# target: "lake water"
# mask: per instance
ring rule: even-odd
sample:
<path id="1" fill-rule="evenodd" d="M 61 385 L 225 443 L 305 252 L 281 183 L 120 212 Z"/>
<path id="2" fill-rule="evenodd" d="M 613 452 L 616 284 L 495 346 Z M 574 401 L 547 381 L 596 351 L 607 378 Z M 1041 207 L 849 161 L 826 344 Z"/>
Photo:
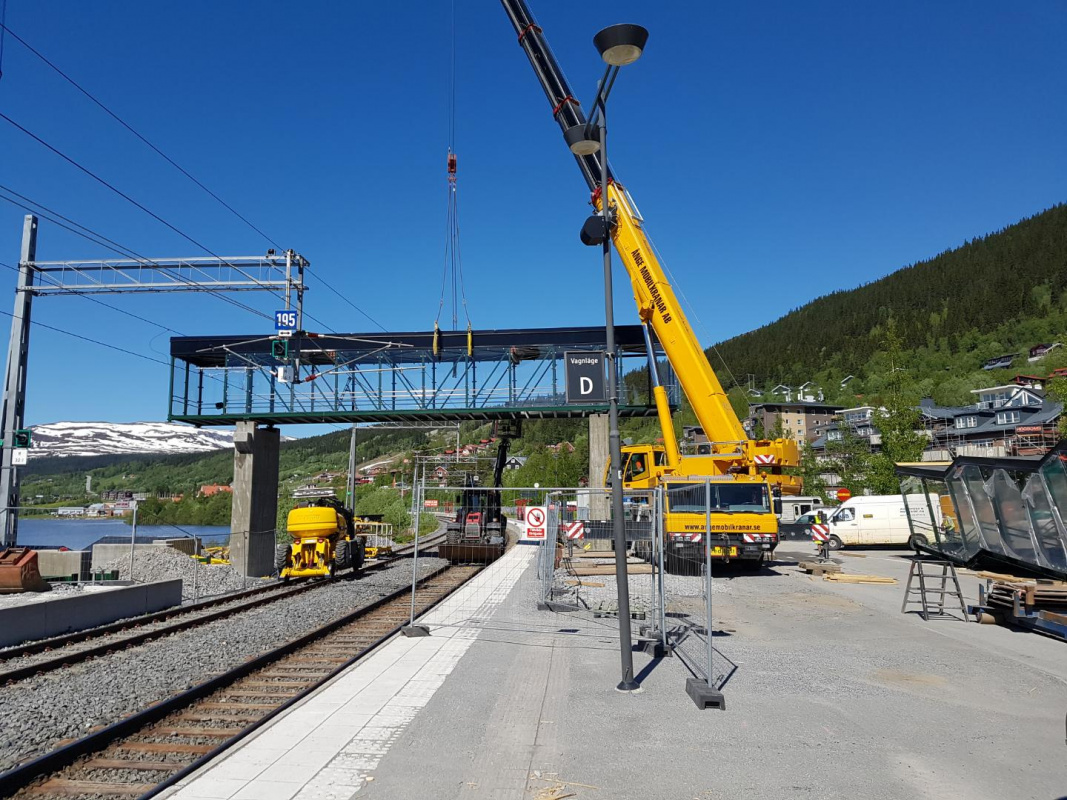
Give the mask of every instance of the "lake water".
<path id="1" fill-rule="evenodd" d="M 34 547 L 57 547 L 64 546 L 73 550 L 86 549 L 103 537 L 117 537 L 129 540 L 132 528 L 123 521 L 114 519 L 69 519 L 47 518 L 21 518 L 18 525 L 18 545 Z M 228 526 L 202 526 L 138 525 L 138 541 L 143 537 L 156 538 L 182 538 L 183 531 L 201 538 L 205 544 L 225 544 L 231 531 Z"/>

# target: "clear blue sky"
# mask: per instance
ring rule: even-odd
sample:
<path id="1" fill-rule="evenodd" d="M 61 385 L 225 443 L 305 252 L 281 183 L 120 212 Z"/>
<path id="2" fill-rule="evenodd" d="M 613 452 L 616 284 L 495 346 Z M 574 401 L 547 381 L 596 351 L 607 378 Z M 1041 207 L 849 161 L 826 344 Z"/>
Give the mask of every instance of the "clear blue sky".
<path id="1" fill-rule="evenodd" d="M 641 23 L 652 31 L 644 59 L 623 71 L 612 97 L 612 164 L 635 197 L 658 246 L 695 311 L 694 325 L 705 345 L 763 324 L 816 296 L 871 280 L 1065 200 L 1067 171 L 1067 5 L 1059 0 L 1027 2 L 737 3 L 529 0 L 572 86 L 588 104 L 601 68 L 590 38 L 600 27 L 623 20 Z M 70 0 L 8 0 L 7 24 L 279 242 L 306 254 L 317 271 L 390 330 L 428 330 L 437 312 L 445 240 L 450 36 L 450 3 L 87 3 Z M 603 323 L 598 255 L 577 241 L 589 198 L 509 23 L 497 2 L 458 1 L 457 129 L 463 257 L 471 315 L 476 328 Z M 268 245 L 8 37 L 0 83 L 0 110 L 92 169 L 220 254 L 260 254 Z M 166 413 L 167 369 L 38 328 L 32 338 L 28 421 L 163 419 Z M 203 255 L 191 245 L 0 120 L 0 182 L 144 254 L 155 257 Z M 169 334 L 75 297 L 39 299 L 35 319 L 166 359 Z M 213 298 L 185 296 L 104 299 L 188 334 L 267 333 L 267 322 Z M 89 243 L 42 223 L 38 256 L 42 260 L 109 256 Z M 332 293 L 314 287 L 307 309 L 340 331 L 374 329 Z M 0 201 L 0 262 L 17 263 L 23 211 Z M 635 322 L 632 299 L 619 276 L 616 319 Z M 279 303 L 266 295 L 244 298 L 268 313 Z M 14 286 L 14 273 L 0 269 L 0 282 Z"/>

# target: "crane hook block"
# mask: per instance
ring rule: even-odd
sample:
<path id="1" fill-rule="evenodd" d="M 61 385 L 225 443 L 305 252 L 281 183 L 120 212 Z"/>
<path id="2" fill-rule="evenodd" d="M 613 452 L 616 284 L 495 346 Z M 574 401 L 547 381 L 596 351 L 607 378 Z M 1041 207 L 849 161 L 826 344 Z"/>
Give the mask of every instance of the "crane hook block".
<path id="1" fill-rule="evenodd" d="M 455 175 L 457 170 L 457 157 L 455 153 L 449 152 L 447 162 L 448 173 L 451 175 Z"/>

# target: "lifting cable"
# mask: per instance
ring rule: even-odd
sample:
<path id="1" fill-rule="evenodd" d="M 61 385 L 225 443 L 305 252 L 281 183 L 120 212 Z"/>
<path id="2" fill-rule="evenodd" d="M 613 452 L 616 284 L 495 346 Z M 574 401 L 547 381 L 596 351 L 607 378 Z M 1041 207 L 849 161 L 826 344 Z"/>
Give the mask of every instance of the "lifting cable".
<path id="1" fill-rule="evenodd" d="M 467 355 L 472 355 L 472 326 L 467 306 L 462 268 L 458 211 L 457 162 L 455 148 L 456 94 L 456 27 L 455 4 L 453 0 L 451 7 L 451 56 L 447 170 L 446 239 L 439 308 L 434 324 L 433 352 L 435 357 L 440 356 L 440 318 L 445 306 L 446 296 L 451 296 L 451 330 L 457 331 L 458 315 L 460 304 L 467 323 Z"/>

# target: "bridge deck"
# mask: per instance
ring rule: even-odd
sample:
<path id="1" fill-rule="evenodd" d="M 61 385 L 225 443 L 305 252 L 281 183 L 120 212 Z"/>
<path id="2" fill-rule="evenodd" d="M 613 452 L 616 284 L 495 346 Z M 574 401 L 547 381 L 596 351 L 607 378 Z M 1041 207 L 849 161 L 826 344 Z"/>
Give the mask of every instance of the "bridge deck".
<path id="1" fill-rule="evenodd" d="M 607 403 L 567 404 L 565 388 L 564 353 L 604 350 L 604 327 L 561 328 L 472 331 L 469 346 L 467 332 L 440 332 L 435 353 L 433 332 L 309 335 L 294 335 L 289 341 L 289 358 L 274 358 L 270 336 L 235 336 L 175 337 L 171 339 L 171 387 L 168 419 L 200 425 L 227 425 L 244 419 L 266 424 L 336 422 L 439 421 L 577 417 L 607 411 Z M 641 326 L 616 326 L 621 416 L 655 415 Z M 660 376 L 673 405 L 679 396 L 673 373 L 663 359 Z M 283 380 L 284 367 L 292 367 L 292 380 Z"/>

